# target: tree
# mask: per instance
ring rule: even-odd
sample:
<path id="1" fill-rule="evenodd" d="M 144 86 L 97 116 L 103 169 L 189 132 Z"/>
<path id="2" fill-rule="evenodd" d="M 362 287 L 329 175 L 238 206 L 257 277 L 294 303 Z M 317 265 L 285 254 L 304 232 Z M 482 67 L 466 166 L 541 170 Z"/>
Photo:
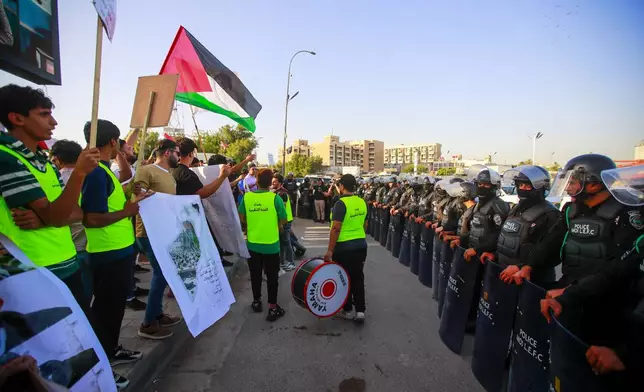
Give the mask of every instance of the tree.
<path id="1" fill-rule="evenodd" d="M 310 173 L 316 173 L 321 171 L 323 167 L 323 162 L 322 157 L 318 156 L 310 156 L 309 159 L 310 169 Z"/>
<path id="2" fill-rule="evenodd" d="M 532 159 L 527 159 L 529 160 L 522 161 L 518 163 L 518 166 L 529 165 L 533 165 Z"/>
<path id="3" fill-rule="evenodd" d="M 548 171 L 555 172 L 559 171 L 561 169 L 561 165 L 556 162 L 554 162 L 554 164 L 548 167 L 547 168 Z"/>
<path id="4" fill-rule="evenodd" d="M 323 167 L 322 158 L 318 156 L 314 156 L 308 157 L 304 155 L 296 154 L 292 154 L 286 165 L 286 173 L 293 172 L 296 177 L 302 177 L 309 174 L 313 174 L 321 171 Z M 281 172 L 282 168 L 282 162 L 280 161 L 271 168 L 277 172 Z"/>
<path id="5" fill-rule="evenodd" d="M 221 127 L 216 131 L 200 131 L 201 143 L 205 152 L 221 154 L 233 159 L 238 162 L 242 160 L 256 149 L 258 145 L 257 140 L 253 134 L 237 123 L 237 126 L 229 125 L 225 125 Z M 201 150 L 201 146 L 198 140 L 195 141 Z"/>
<path id="6" fill-rule="evenodd" d="M 156 148 L 159 140 L 159 134 L 156 132 L 146 132 L 145 143 L 145 150 L 144 148 L 145 159 L 147 159 L 155 148 Z M 140 146 L 140 142 L 134 146 L 134 151 L 136 156 L 138 157 Z"/>
<path id="7" fill-rule="evenodd" d="M 442 168 L 438 169 L 437 174 L 437 176 L 447 176 L 454 175 L 456 171 L 457 170 L 453 167 L 450 167 L 446 168 Z"/>
<path id="8" fill-rule="evenodd" d="M 428 167 L 424 165 L 418 163 L 417 168 L 417 173 L 420 174 L 424 174 L 429 172 Z M 402 170 L 403 173 L 414 173 L 414 165 L 412 164 L 407 164 Z"/>

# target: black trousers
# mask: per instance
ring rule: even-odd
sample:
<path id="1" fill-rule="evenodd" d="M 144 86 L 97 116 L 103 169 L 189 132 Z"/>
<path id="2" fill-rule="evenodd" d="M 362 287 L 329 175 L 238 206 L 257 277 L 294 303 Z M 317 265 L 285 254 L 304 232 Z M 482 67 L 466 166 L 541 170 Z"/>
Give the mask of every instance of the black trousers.
<path id="1" fill-rule="evenodd" d="M 89 306 L 91 299 L 87 297 L 82 279 L 82 271 L 83 265 L 78 270 L 71 275 L 66 278 L 62 280 L 69 289 L 77 302 L 83 311 L 91 324 L 92 320 Z"/>
<path id="2" fill-rule="evenodd" d="M 91 253 L 89 257 L 93 282 L 93 288 L 94 300 L 91 307 L 93 326 L 98 339 L 109 359 L 113 357 L 118 343 L 122 321 L 125 311 L 125 306 L 129 289 L 132 283 L 132 264 L 136 256 L 133 252 L 130 256 L 108 262 L 92 262 Z"/>
<path id="3" fill-rule="evenodd" d="M 267 279 L 268 304 L 277 304 L 278 282 L 278 276 L 280 260 L 280 256 L 279 253 L 271 254 L 263 254 L 254 252 L 249 250 L 250 256 L 248 262 L 251 278 L 251 284 L 254 300 L 260 300 L 262 293 L 262 271 L 265 272 Z"/>
<path id="4" fill-rule="evenodd" d="M 365 312 L 365 295 L 364 274 L 363 270 L 367 254 L 367 247 L 360 249 L 347 251 L 333 252 L 333 260 L 342 266 L 348 272 L 350 283 L 350 292 L 349 297 L 343 309 L 346 311 L 351 311 L 355 307 L 356 312 Z"/>

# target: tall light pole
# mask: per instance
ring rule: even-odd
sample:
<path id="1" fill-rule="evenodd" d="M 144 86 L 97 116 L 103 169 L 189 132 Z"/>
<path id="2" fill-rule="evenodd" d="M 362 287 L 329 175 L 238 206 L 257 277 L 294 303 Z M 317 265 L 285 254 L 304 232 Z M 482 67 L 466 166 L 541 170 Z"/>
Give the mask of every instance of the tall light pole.
<path id="1" fill-rule="evenodd" d="M 285 104 L 285 112 L 284 135 L 283 139 L 282 170 L 282 174 L 286 177 L 286 145 L 287 135 L 288 113 L 288 107 L 289 101 L 293 99 L 299 92 L 299 91 L 295 93 L 291 98 L 290 93 L 290 87 L 291 71 L 292 63 L 294 59 L 298 54 L 303 53 L 307 53 L 312 55 L 316 55 L 315 51 L 301 50 L 293 55 L 289 63 L 288 75 L 287 82 L 286 99 Z"/>
<path id="2" fill-rule="evenodd" d="M 533 142 L 532 155 L 532 165 L 536 165 L 536 141 L 542 137 L 544 133 L 538 132 L 533 136 L 529 136 L 529 138 L 531 138 Z"/>

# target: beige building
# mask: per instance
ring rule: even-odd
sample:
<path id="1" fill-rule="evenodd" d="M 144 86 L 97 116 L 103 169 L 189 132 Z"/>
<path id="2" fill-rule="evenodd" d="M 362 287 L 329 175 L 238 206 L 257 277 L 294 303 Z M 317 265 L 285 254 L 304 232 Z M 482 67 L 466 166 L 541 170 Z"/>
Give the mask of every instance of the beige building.
<path id="1" fill-rule="evenodd" d="M 418 155 L 418 162 L 424 164 L 439 161 L 441 156 L 441 144 L 437 143 L 427 143 L 429 144 L 402 145 L 384 148 L 384 165 L 398 165 L 413 164 L 417 153 Z"/>
<path id="2" fill-rule="evenodd" d="M 634 158 L 636 160 L 644 160 L 644 141 L 643 139 L 636 147 L 635 145 Z"/>
<path id="3" fill-rule="evenodd" d="M 289 162 L 292 156 L 297 154 L 298 155 L 303 155 L 307 157 L 311 157 L 311 148 L 309 145 L 307 140 L 297 139 L 292 142 L 291 146 L 287 146 L 286 162 Z M 277 160 L 282 162 L 283 154 L 283 148 L 280 147 L 278 150 L 278 155 Z"/>
<path id="4" fill-rule="evenodd" d="M 329 135 L 324 137 L 322 142 L 310 144 L 310 156 L 321 156 L 324 166 L 337 168 L 338 167 L 357 166 L 361 167 L 362 172 L 379 172 L 383 170 L 384 166 L 384 142 L 375 140 L 362 140 L 341 142 L 338 136 Z"/>

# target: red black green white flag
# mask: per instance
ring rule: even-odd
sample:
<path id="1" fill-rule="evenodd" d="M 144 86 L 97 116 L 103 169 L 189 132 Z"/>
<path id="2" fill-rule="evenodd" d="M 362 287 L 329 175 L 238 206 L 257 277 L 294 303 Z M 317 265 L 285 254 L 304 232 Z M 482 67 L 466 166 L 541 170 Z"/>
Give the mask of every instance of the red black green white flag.
<path id="1" fill-rule="evenodd" d="M 245 127 L 250 133 L 256 130 L 255 120 L 262 107 L 237 76 L 222 63 L 189 32 L 182 25 L 178 31 L 161 69 L 160 74 L 180 74 L 175 99 L 199 108 L 226 116 Z"/>

